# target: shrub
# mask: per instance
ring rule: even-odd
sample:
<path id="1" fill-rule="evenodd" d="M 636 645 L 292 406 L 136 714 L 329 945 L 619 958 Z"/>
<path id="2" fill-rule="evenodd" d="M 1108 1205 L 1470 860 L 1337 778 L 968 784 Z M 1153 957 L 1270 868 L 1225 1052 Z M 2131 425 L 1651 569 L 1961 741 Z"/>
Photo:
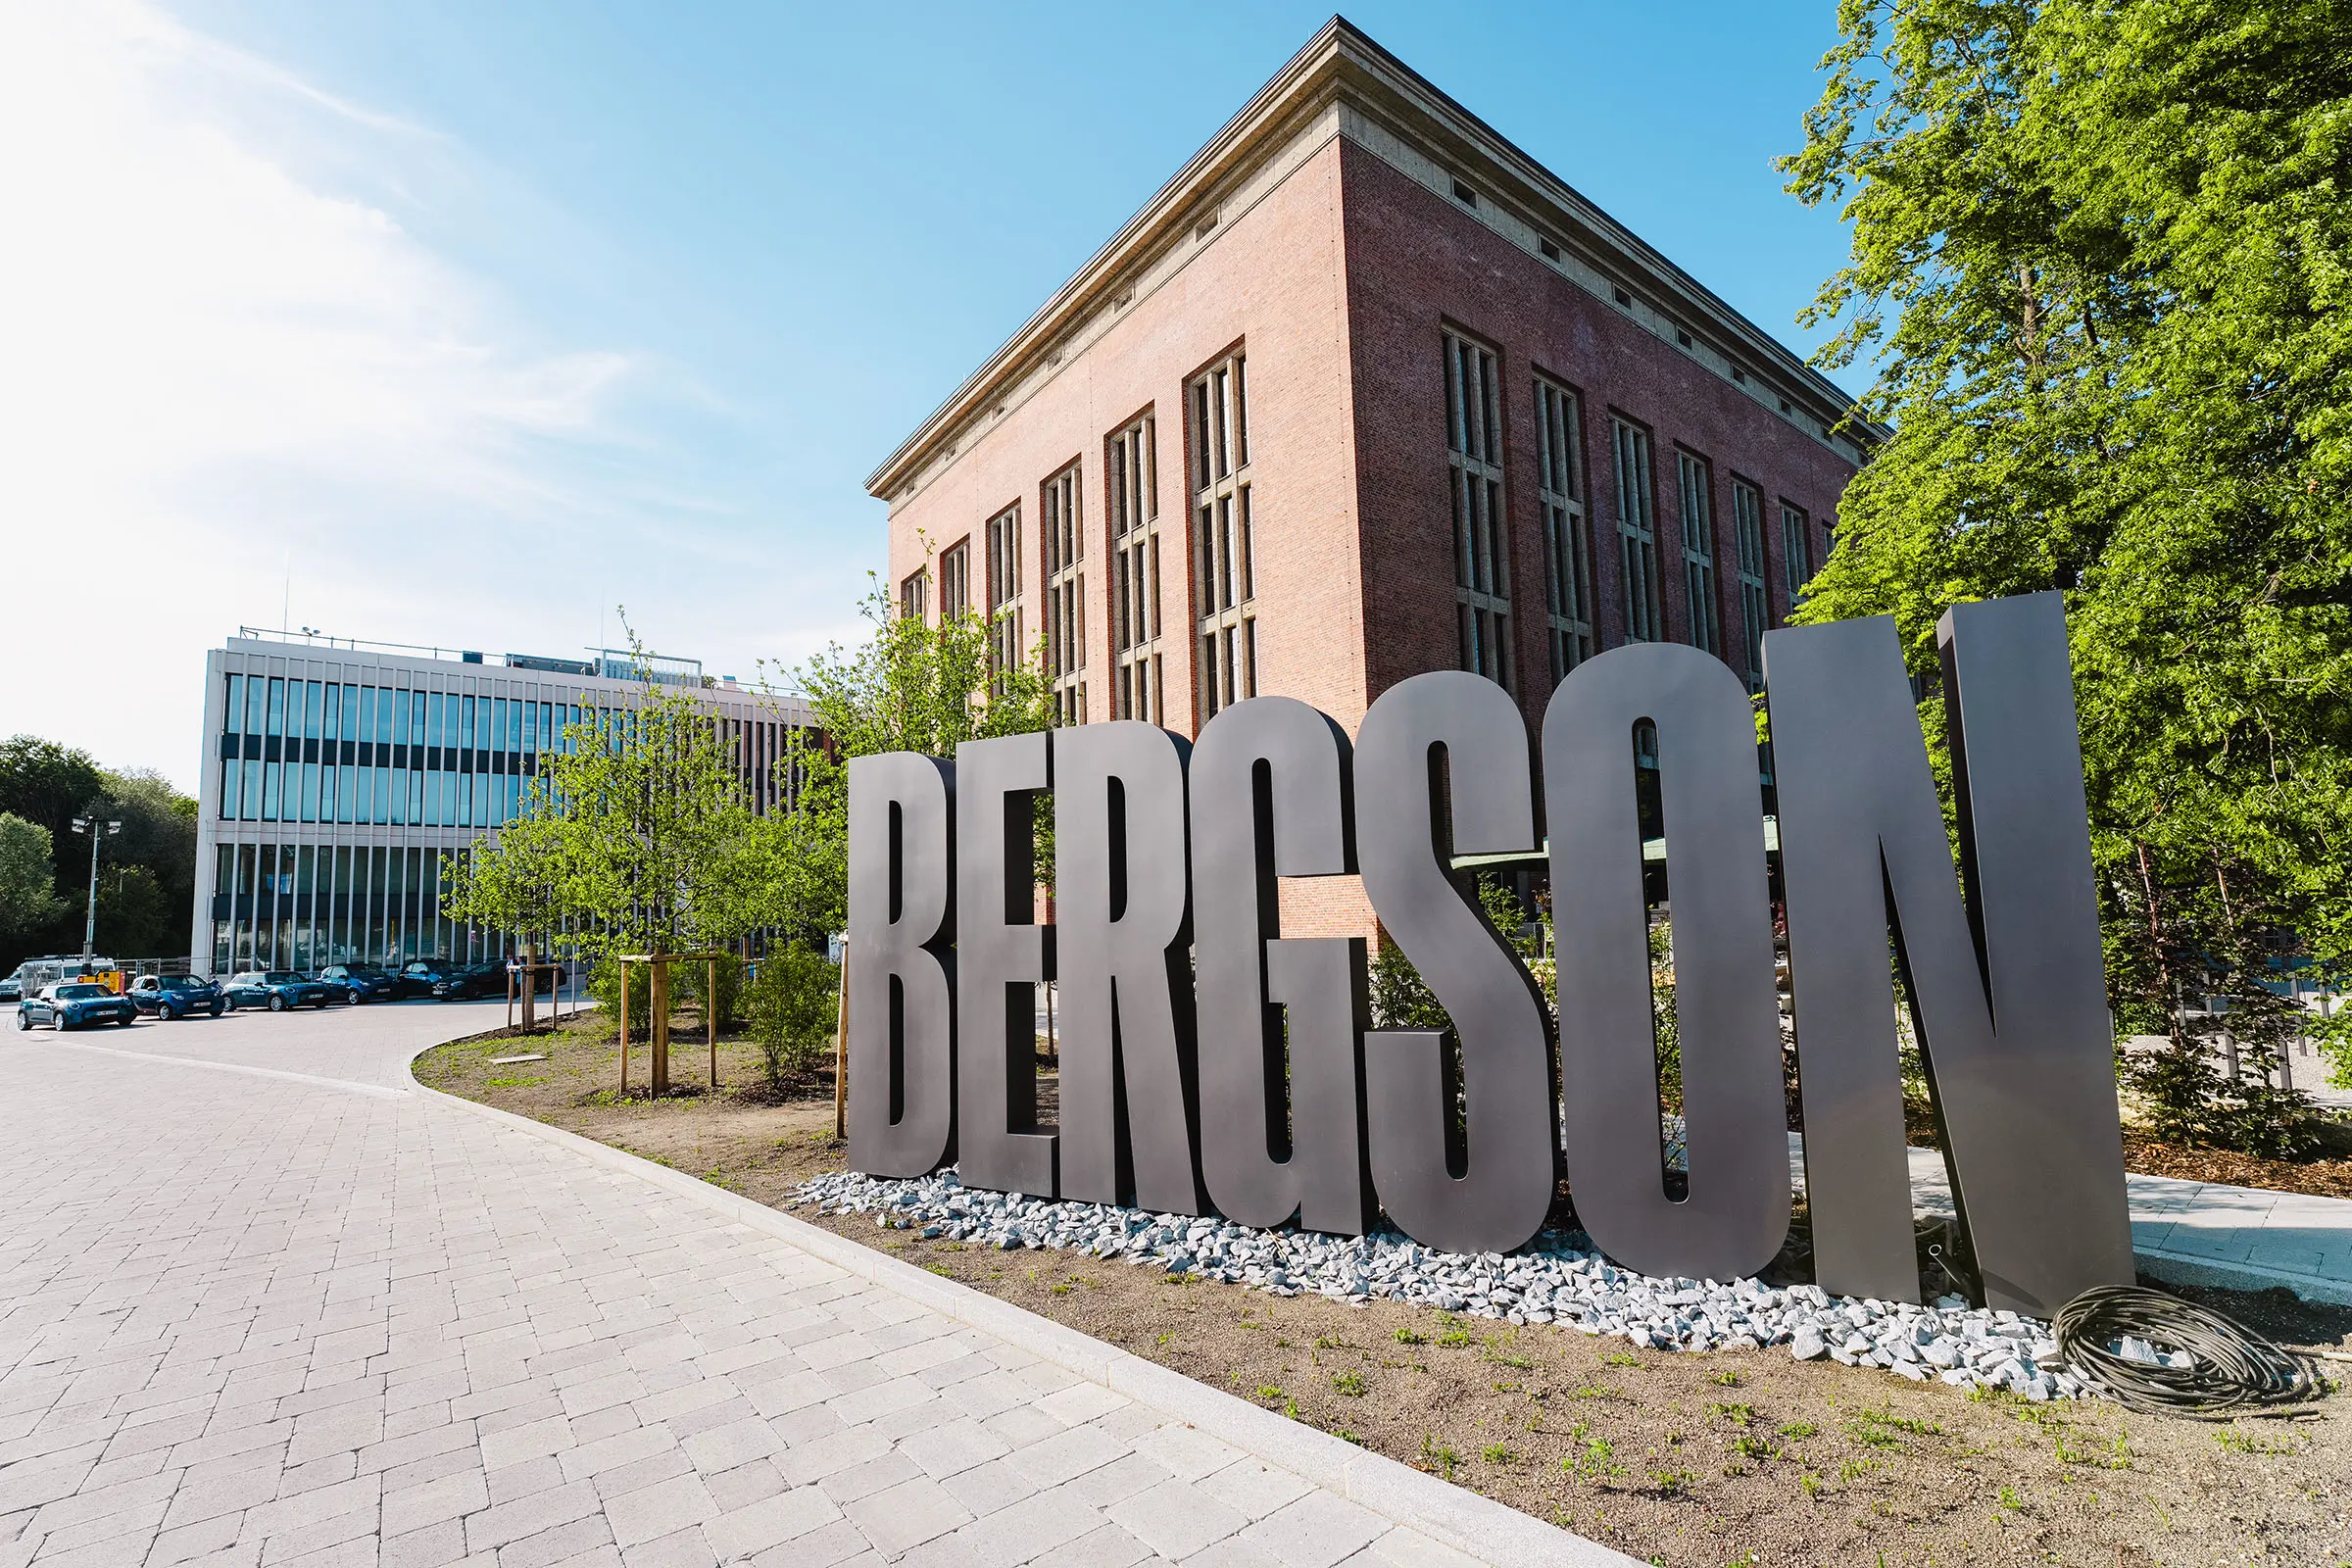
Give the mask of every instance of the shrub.
<path id="1" fill-rule="evenodd" d="M 718 1019 L 722 1031 L 740 1023 L 744 1016 L 745 972 L 742 960 L 730 956 L 719 959 L 716 968 Z M 674 1004 L 691 1003 L 699 1008 L 705 1007 L 707 999 L 702 995 L 710 984 L 710 972 L 708 962 L 700 961 L 672 965 L 672 992 Z"/>
<path id="2" fill-rule="evenodd" d="M 600 1005 L 608 1025 L 618 1016 L 621 966 L 616 960 L 609 957 L 596 959 L 586 989 Z M 643 1042 L 650 1036 L 650 977 L 643 965 L 632 965 L 628 980 L 628 1027 L 632 1041 Z M 618 1039 L 616 1032 L 608 1038 Z"/>
<path id="3" fill-rule="evenodd" d="M 752 1030 L 760 1051 L 764 1072 L 771 1087 L 782 1088 L 788 1080 L 811 1075 L 823 1062 L 834 1037 L 840 971 L 821 955 L 798 946 L 788 946 L 760 960 L 747 997 Z"/>

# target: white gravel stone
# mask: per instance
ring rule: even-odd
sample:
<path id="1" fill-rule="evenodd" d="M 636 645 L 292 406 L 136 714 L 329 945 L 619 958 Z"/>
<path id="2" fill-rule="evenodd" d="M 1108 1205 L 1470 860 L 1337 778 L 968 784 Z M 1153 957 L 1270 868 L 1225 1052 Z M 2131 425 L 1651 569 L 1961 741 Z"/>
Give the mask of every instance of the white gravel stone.
<path id="1" fill-rule="evenodd" d="M 1388 1229 L 1360 1239 L 1241 1226 L 1214 1216 L 1165 1214 L 1075 1201 L 1053 1201 L 965 1188 L 951 1168 L 923 1178 L 893 1180 L 847 1173 L 817 1177 L 798 1188 L 795 1202 L 838 1214 L 872 1214 L 878 1226 L 1006 1250 L 1037 1248 L 1078 1251 L 1169 1273 L 1192 1273 L 1287 1297 L 1309 1293 L 1360 1304 L 1377 1298 L 1511 1323 L 1548 1322 L 1652 1348 L 1685 1351 L 1787 1345 L 1792 1357 L 1881 1367 L 1913 1382 L 1935 1377 L 1957 1387 L 2001 1386 L 2033 1399 L 2091 1397 L 2095 1391 L 2063 1366 L 2047 1323 L 1972 1307 L 1958 1296 L 1939 1297 L 1931 1307 L 1831 1296 L 1816 1285 L 1775 1286 L 1754 1278 L 1727 1281 L 1649 1278 L 1625 1271 L 1601 1255 L 1582 1231 L 1544 1231 L 1518 1253 L 1467 1255 L 1438 1252 Z"/>

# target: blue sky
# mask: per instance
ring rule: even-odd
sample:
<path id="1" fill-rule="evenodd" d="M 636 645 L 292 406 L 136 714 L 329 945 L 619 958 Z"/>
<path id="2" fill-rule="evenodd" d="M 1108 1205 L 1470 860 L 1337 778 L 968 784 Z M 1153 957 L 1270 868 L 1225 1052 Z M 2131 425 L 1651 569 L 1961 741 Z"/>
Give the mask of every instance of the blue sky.
<path id="1" fill-rule="evenodd" d="M 620 603 L 648 644 L 746 677 L 858 634 L 855 603 L 882 557 L 882 508 L 862 493 L 863 475 L 1329 17 L 1317 6 L 687 6 L 277 0 L 39 0 L 0 10 L 0 186 L 19 193 L 20 243 L 1 249 L 0 432 L 0 518 L 15 549 L 95 567 L 89 595 L 39 596 L 0 624 L 0 661 L 53 675 L 6 683 L 0 732 L 34 731 L 194 783 L 202 651 L 242 623 L 466 648 L 561 653 L 617 634 Z M 1785 197 L 1769 161 L 1794 146 L 1834 26 L 1829 0 L 1795 4 L 1357 6 L 1349 18 L 1785 341 L 1811 346 L 1792 318 L 1844 254 L 1840 224 Z"/>

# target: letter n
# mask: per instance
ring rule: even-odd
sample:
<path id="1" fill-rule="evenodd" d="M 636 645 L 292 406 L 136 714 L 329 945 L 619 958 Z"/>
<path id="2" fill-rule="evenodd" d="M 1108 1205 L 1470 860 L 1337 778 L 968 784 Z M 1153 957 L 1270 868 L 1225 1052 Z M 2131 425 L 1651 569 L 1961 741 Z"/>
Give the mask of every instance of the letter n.
<path id="1" fill-rule="evenodd" d="M 1892 621 L 1881 617 L 1772 631 L 1764 639 L 1816 1264 L 1822 1287 L 1846 1294 L 1911 1300 L 1917 1284 L 1887 937 L 1910 1000 L 1955 1193 L 1988 1304 L 2045 1317 L 2085 1288 L 2134 1279 L 2077 722 L 2060 596 L 2049 593 L 1953 607 L 1938 625 L 1962 857 L 1957 878 Z"/>

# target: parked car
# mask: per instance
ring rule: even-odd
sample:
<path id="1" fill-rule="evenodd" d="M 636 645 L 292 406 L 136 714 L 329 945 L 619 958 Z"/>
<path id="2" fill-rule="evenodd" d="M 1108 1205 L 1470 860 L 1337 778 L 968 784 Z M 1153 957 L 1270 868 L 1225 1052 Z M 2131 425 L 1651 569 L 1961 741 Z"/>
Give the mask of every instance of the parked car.
<path id="1" fill-rule="evenodd" d="M 194 1012 L 203 1012 L 218 1017 L 226 1009 L 226 1001 L 220 989 L 209 981 L 195 976 L 172 975 L 149 975 L 140 977 L 126 994 L 136 1009 L 143 1013 L 152 1013 L 165 1020 L 176 1020 Z"/>
<path id="2" fill-rule="evenodd" d="M 322 970 L 318 977 L 320 982 L 341 991 L 344 999 L 354 1004 L 392 1000 L 396 990 L 394 976 L 379 967 L 368 965 L 333 965 Z"/>
<path id="3" fill-rule="evenodd" d="M 230 1007 L 265 1007 L 273 1012 L 282 1012 L 290 1007 L 308 1004 L 322 1009 L 337 998 L 334 989 L 320 982 L 292 971 L 245 971 L 232 976 L 223 991 Z"/>
<path id="4" fill-rule="evenodd" d="M 132 1003 L 105 986 L 87 981 L 47 984 L 34 997 L 22 1001 L 18 1013 L 18 1028 L 28 1031 L 37 1022 L 49 1023 L 60 1031 L 110 1022 L 128 1027 L 138 1014 Z"/>
<path id="5" fill-rule="evenodd" d="M 451 971 L 434 984 L 430 994 L 437 1001 L 469 1000 L 506 995 L 509 983 L 507 966 L 502 960 L 472 965 Z"/>
<path id="6" fill-rule="evenodd" d="M 20 1003 L 24 992 L 21 984 L 14 976 L 0 978 L 0 1004 Z"/>
<path id="7" fill-rule="evenodd" d="M 458 971 L 459 966 L 445 958 L 412 959 L 404 965 L 395 981 L 394 999 L 433 996 L 435 985 Z"/>

